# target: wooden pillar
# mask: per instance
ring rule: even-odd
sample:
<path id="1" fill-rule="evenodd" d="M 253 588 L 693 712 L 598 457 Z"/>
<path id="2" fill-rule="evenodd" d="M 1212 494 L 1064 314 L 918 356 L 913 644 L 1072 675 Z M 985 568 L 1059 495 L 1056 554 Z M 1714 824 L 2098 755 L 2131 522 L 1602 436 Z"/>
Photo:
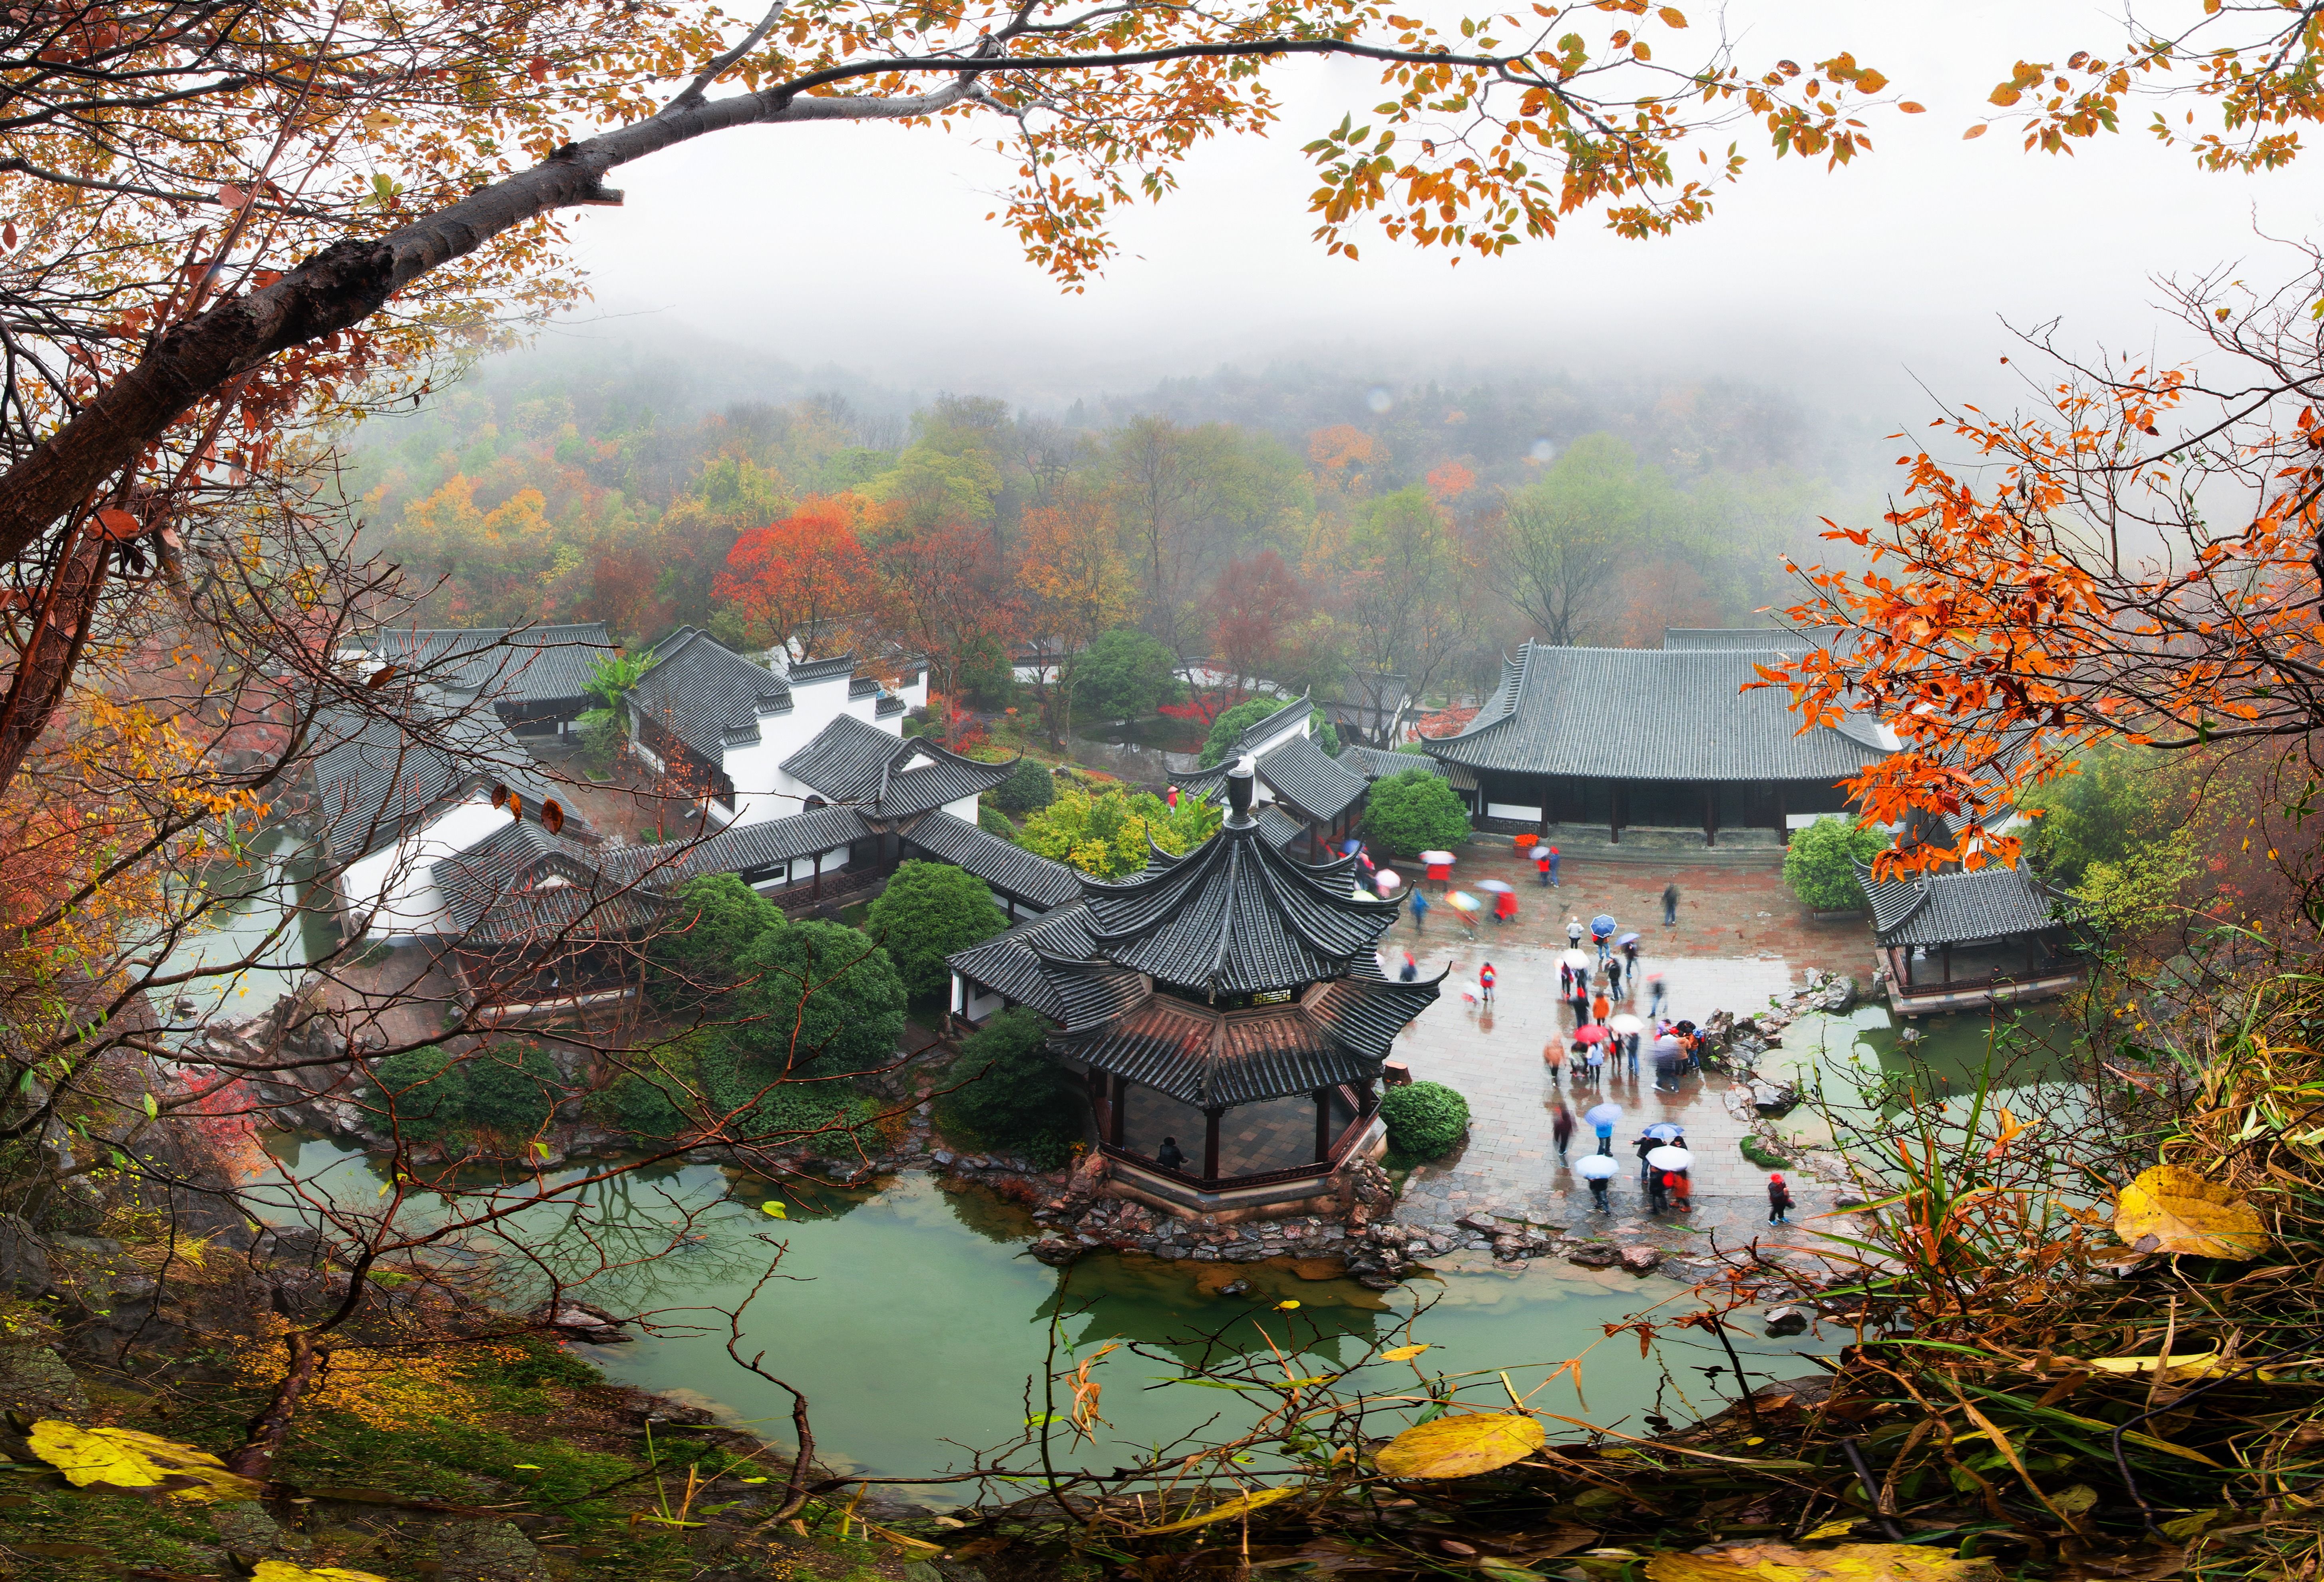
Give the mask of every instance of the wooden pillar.
<path id="1" fill-rule="evenodd" d="M 1331 1120 L 1331 1099 L 1333 1089 L 1327 1087 L 1314 1090 L 1314 1096 L 1316 1106 L 1315 1144 L 1314 1159 L 1318 1163 L 1329 1160 L 1333 1136 Z"/>
<path id="2" fill-rule="evenodd" d="M 1206 1183 L 1217 1180 L 1220 1171 L 1221 1121 L 1224 1110 L 1221 1106 L 1204 1108 L 1205 1127 L 1203 1178 Z"/>
<path id="3" fill-rule="evenodd" d="M 821 896 L 821 864 L 823 854 L 819 852 L 814 856 L 814 867 L 811 894 L 811 900 L 820 901 Z"/>
<path id="4" fill-rule="evenodd" d="M 1623 789 L 1620 782 L 1609 782 L 1609 844 L 1619 844 L 1623 809 Z"/>
<path id="5" fill-rule="evenodd" d="M 1116 1148 L 1124 1147 L 1128 1085 L 1124 1078 L 1115 1074 L 1111 1079 L 1111 1092 L 1108 1134 L 1108 1142 Z"/>
<path id="6" fill-rule="evenodd" d="M 1779 782 L 1776 785 L 1775 795 L 1775 828 L 1778 831 L 1780 843 L 1788 846 L 1789 831 L 1787 818 L 1787 785 Z"/>
<path id="7" fill-rule="evenodd" d="M 1718 791 L 1716 785 L 1706 785 L 1703 793 L 1703 825 L 1707 847 L 1715 847 L 1718 829 Z"/>
<path id="8" fill-rule="evenodd" d="M 1952 980 L 1952 970 L 1950 958 L 1950 946 L 1949 942 L 1941 945 L 1941 982 L 1949 985 Z"/>

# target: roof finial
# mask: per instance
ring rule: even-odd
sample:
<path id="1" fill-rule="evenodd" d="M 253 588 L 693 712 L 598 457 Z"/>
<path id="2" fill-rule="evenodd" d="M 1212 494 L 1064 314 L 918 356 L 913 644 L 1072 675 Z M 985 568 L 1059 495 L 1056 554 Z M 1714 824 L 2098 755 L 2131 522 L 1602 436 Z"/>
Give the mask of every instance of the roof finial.
<path id="1" fill-rule="evenodd" d="M 1254 756 L 1245 753 L 1237 762 L 1227 776 L 1230 809 L 1227 823 L 1240 827 L 1248 826 L 1252 823 L 1251 810 L 1253 801 L 1256 765 Z"/>

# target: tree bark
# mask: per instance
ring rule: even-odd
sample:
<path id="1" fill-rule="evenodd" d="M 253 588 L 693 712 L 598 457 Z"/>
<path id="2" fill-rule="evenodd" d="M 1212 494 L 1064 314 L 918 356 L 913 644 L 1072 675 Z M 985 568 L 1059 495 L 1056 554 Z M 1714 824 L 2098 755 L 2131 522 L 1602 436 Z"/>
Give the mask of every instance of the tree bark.
<path id="1" fill-rule="evenodd" d="M 272 1461 L 306 1392 L 318 1379 L 328 1354 L 311 1333 L 299 1330 L 285 1338 L 290 1364 L 265 1407 L 247 1422 L 244 1443 L 225 1457 L 227 1469 L 242 1476 L 263 1481 L 270 1477 Z"/>

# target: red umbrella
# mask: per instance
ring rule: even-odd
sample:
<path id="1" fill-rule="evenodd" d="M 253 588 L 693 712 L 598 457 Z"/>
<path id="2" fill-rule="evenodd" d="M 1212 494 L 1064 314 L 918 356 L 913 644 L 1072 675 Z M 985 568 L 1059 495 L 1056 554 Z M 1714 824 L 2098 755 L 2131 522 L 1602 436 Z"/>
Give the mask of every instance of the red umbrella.
<path id="1" fill-rule="evenodd" d="M 1605 1041 L 1609 1036 L 1607 1029 L 1601 1025 L 1592 1023 L 1580 1026 L 1574 1033 L 1575 1041 L 1585 1043 L 1592 1043 Z"/>

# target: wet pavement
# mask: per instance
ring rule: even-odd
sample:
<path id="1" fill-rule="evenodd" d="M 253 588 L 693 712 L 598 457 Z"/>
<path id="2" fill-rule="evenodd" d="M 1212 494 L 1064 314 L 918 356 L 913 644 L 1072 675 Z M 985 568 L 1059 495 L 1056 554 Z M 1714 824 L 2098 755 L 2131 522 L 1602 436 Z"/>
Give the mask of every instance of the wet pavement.
<path id="1" fill-rule="evenodd" d="M 1601 863 L 1582 870 L 1565 864 L 1556 897 L 1565 909 L 1531 927 L 1480 923 L 1472 940 L 1441 910 L 1430 913 L 1428 933 L 1416 938 L 1407 922 L 1383 943 L 1391 976 L 1412 950 L 1425 976 L 1449 968 L 1442 997 L 1407 1030 L 1396 1049 L 1416 1079 L 1440 1081 L 1464 1094 L 1472 1111 L 1470 1138 L 1453 1156 L 1413 1170 L 1397 1213 L 1400 1222 L 1442 1231 L 1467 1212 L 1498 1213 L 1682 1251 L 1734 1247 L 1756 1235 L 1796 1244 L 1802 1235 L 1769 1231 L 1766 1188 L 1770 1172 L 1745 1160 L 1737 1144 L 1750 1127 L 1748 1106 L 1729 1106 L 1730 1078 L 1711 1072 L 1683 1075 L 1676 1093 L 1656 1093 L 1650 1059 L 1636 1078 L 1609 1062 L 1602 1089 L 1569 1069 L 1554 1079 L 1542 1056 L 1546 1041 L 1568 1046 L 1573 1021 L 1556 994 L 1565 916 L 1606 911 L 1643 935 L 1644 969 L 1665 977 L 1670 1016 L 1701 1021 L 1718 1009 L 1748 1014 L 1799 986 L 1809 967 L 1849 973 L 1868 990 L 1870 938 L 1863 923 L 1813 925 L 1772 871 L 1708 870 Z M 1642 1126 L 1666 1120 L 1681 1125 L 1695 1159 L 1692 1210 L 1651 1217 L 1633 1143 Z M 1623 1170 L 1611 1180 L 1611 1212 L 1594 1211 L 1586 1184 L 1558 1157 L 1550 1118 L 1562 1099 L 1578 1118 L 1571 1159 L 1596 1150 L 1593 1130 L 1578 1117 L 1593 1104 L 1610 1101 L 1623 1109 L 1612 1149 Z M 1838 1189 L 1794 1170 L 1784 1171 L 1795 1195 L 1794 1225 L 1829 1207 Z M 1684 899 L 1677 929 L 1661 926 L 1658 896 L 1674 878 Z M 1491 1004 L 1483 1001 L 1477 975 L 1489 959 L 1499 978 Z M 1541 908 L 1538 887 L 1517 893 L 1527 911 Z M 1645 1014 L 1645 989 L 1618 1007 Z M 1499 867 L 1472 863 L 1470 881 Z"/>

